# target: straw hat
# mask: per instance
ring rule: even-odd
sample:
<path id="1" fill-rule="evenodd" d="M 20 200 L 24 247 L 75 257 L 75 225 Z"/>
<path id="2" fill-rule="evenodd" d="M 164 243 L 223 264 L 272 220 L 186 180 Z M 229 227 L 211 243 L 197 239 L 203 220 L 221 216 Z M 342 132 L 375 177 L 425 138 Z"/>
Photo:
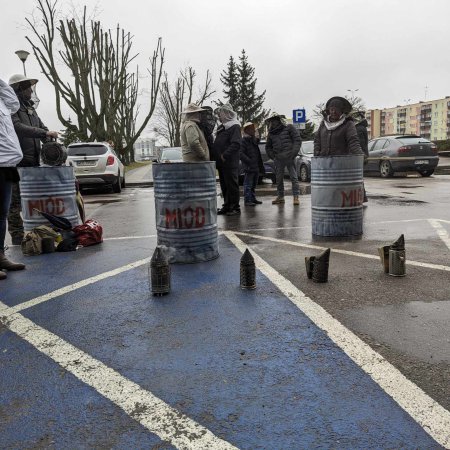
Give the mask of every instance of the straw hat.
<path id="1" fill-rule="evenodd" d="M 204 111 L 206 110 L 200 107 L 196 104 L 195 103 L 191 103 L 187 105 L 187 107 L 182 112 L 182 114 L 186 114 L 200 112 Z"/>

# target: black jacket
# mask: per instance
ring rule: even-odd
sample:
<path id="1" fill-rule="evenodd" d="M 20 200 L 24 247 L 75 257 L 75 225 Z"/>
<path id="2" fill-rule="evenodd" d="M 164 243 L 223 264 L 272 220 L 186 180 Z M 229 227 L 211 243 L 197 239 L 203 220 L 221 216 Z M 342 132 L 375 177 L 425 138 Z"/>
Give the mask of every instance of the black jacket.
<path id="1" fill-rule="evenodd" d="M 48 129 L 42 122 L 37 114 L 35 109 L 31 106 L 27 108 L 21 100 L 20 104 L 20 108 L 12 117 L 13 124 L 23 153 L 23 160 L 17 165 L 26 167 L 39 166 L 40 164 L 40 157 L 41 141 L 45 141 Z"/>
<path id="2" fill-rule="evenodd" d="M 354 123 L 352 118 L 346 118 L 343 124 L 342 124 L 333 130 L 328 130 L 322 120 L 314 139 L 314 156 L 330 156 L 356 154 L 363 154 Z"/>
<path id="3" fill-rule="evenodd" d="M 292 125 L 282 125 L 273 130 L 269 131 L 266 144 L 266 150 L 267 154 L 271 159 L 286 160 L 293 160 L 298 154 L 301 147 L 301 139 L 299 131 Z"/>
<path id="4" fill-rule="evenodd" d="M 241 143 L 240 158 L 242 162 L 243 166 L 244 172 L 255 172 L 264 173 L 264 167 L 261 155 L 258 144 L 259 140 L 253 137 L 245 135 L 242 139 Z"/>
<path id="5" fill-rule="evenodd" d="M 360 145 L 365 155 L 368 156 L 368 133 L 367 131 L 368 123 L 366 119 L 363 119 L 363 120 L 355 125 Z"/>
<path id="6" fill-rule="evenodd" d="M 227 129 L 222 125 L 218 128 L 216 138 L 214 142 L 212 158 L 216 161 L 216 166 L 224 168 L 235 169 L 239 169 L 239 163 L 241 140 L 241 135 L 240 126 L 236 124 Z M 221 160 L 223 156 L 224 160 Z"/>

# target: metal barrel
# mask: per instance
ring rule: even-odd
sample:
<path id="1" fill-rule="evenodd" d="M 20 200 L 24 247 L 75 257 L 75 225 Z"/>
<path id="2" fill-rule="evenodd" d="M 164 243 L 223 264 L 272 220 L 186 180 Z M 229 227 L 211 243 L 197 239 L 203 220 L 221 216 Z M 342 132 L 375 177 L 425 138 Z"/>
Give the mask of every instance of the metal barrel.
<path id="1" fill-rule="evenodd" d="M 153 171 L 156 217 L 157 240 L 159 245 L 163 245 L 169 248 L 169 263 L 191 263 L 207 261 L 218 257 L 217 205 L 216 180 L 216 171 L 215 162 L 199 162 L 191 163 L 171 163 L 153 164 Z"/>
<path id="2" fill-rule="evenodd" d="M 363 179 L 363 155 L 340 155 L 339 156 L 313 157 L 311 163 L 311 194 L 312 216 L 312 234 L 316 236 L 333 237 L 360 236 L 363 232 L 363 200 L 364 196 Z"/>
<path id="3" fill-rule="evenodd" d="M 73 226 L 80 225 L 80 220 L 76 200 L 75 174 L 72 167 L 68 166 L 60 167 L 18 167 L 20 178 L 21 203 L 24 228 L 25 231 L 29 231 L 35 227 L 41 225 L 49 225 L 48 220 L 35 211 L 35 209 L 58 216 L 67 218 Z"/>

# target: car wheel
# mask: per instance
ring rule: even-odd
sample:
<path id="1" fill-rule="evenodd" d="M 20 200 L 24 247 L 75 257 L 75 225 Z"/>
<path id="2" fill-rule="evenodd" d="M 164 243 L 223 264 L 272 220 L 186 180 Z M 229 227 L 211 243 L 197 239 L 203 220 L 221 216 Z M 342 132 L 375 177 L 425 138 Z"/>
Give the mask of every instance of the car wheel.
<path id="1" fill-rule="evenodd" d="M 299 173 L 299 177 L 301 182 L 310 182 L 308 170 L 305 164 L 301 165 Z"/>
<path id="2" fill-rule="evenodd" d="M 394 174 L 394 172 L 389 161 L 384 160 L 382 161 L 381 161 L 379 170 L 380 172 L 381 177 L 384 178 L 392 177 Z"/>
<path id="3" fill-rule="evenodd" d="M 430 169 L 428 170 L 418 170 L 418 173 L 423 177 L 429 177 L 434 173 L 434 169 Z"/>
<path id="4" fill-rule="evenodd" d="M 116 193 L 120 193 L 122 189 L 121 185 L 120 174 L 120 172 L 117 177 L 112 186 L 113 192 Z"/>

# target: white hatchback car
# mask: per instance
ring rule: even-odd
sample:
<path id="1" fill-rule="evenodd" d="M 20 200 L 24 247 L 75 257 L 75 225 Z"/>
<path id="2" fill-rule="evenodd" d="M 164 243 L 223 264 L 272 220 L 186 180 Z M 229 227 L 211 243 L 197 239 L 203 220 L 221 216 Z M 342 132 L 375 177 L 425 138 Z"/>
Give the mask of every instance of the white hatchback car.
<path id="1" fill-rule="evenodd" d="M 90 187 L 102 185 L 110 185 L 115 193 L 120 193 L 122 188 L 125 187 L 125 174 L 124 167 L 114 150 L 108 143 L 100 142 L 90 142 L 88 143 L 73 143 L 68 146 L 68 161 L 74 167 L 75 175 L 81 187 Z"/>

